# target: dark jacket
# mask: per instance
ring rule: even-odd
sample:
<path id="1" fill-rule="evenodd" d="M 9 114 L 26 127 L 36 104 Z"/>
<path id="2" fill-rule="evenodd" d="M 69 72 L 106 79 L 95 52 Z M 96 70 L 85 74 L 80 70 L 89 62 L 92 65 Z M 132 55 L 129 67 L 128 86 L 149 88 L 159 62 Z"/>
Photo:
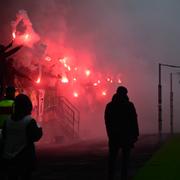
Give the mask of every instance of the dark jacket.
<path id="1" fill-rule="evenodd" d="M 118 143 L 122 146 L 133 146 L 134 142 L 136 142 L 139 135 L 139 132 L 137 120 L 137 114 L 134 106 L 132 102 L 130 102 L 127 96 L 122 96 L 122 97 L 117 94 L 116 93 L 113 97 L 111 102 L 107 104 L 105 111 L 105 123 L 108 137 L 110 142 Z"/>
<path id="2" fill-rule="evenodd" d="M 38 141 L 42 136 L 42 128 L 39 128 L 35 120 L 33 119 L 31 119 L 26 128 L 26 134 L 27 144 L 23 149 L 23 150 L 18 153 L 15 157 L 9 160 L 7 160 L 3 158 L 5 163 L 6 168 L 13 166 L 13 168 L 17 168 L 18 169 L 22 168 L 26 168 L 30 170 L 30 171 L 35 169 L 36 167 L 36 155 L 34 142 Z M 8 131 L 6 125 L 7 124 L 5 124 L 2 131 L 2 139 L 3 137 L 4 146 L 5 148 L 6 138 Z"/>

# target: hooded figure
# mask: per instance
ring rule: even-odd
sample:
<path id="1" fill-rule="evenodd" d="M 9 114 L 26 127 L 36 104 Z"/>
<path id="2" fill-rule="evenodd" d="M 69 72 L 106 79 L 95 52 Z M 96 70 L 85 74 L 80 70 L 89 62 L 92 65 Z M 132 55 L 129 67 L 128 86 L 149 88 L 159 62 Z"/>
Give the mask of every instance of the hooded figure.
<path id="1" fill-rule="evenodd" d="M 135 142 L 136 142 L 139 135 L 139 132 L 137 120 L 137 114 L 134 106 L 132 102 L 130 102 L 128 97 L 127 95 L 128 91 L 126 87 L 120 86 L 119 88 L 118 86 L 116 93 L 113 95 L 111 103 L 110 101 L 106 106 L 105 113 L 105 122 L 107 134 L 109 141 L 109 180 L 113 180 L 114 176 L 114 170 L 115 162 L 117 158 L 119 149 L 123 150 L 122 151 L 122 163 L 121 178 L 124 180 L 127 178 L 127 166 L 131 148 L 133 148 Z"/>

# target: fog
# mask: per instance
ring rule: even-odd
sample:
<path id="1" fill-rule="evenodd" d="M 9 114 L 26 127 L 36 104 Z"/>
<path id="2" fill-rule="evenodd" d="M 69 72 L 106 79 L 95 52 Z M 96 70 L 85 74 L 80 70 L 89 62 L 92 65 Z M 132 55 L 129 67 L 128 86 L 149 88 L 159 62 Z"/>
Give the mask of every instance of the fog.
<path id="1" fill-rule="evenodd" d="M 180 14 L 180 2 L 177 0 L 140 0 L 136 1 L 126 0 L 38 0 L 1 0 L 0 5 L 1 18 L 0 19 L 0 42 L 7 43 L 11 40 L 11 23 L 15 18 L 18 11 L 22 9 L 26 10 L 36 33 L 40 36 L 42 41 L 49 45 L 48 53 L 54 56 L 66 50 L 80 59 L 86 57 L 86 63 L 95 69 L 104 73 L 111 73 L 120 74 L 124 86 L 128 87 L 130 100 L 135 104 L 137 110 L 140 133 L 158 133 L 157 97 L 158 73 L 158 63 L 164 63 L 176 65 L 180 65 L 179 59 L 180 57 L 179 45 L 180 39 L 180 24 L 179 20 Z M 81 110 L 81 117 L 80 128 L 82 136 L 87 137 L 101 137 L 105 136 L 105 131 L 103 115 L 105 106 L 118 86 L 113 86 L 110 97 L 103 101 L 96 103 L 92 102 L 92 98 L 88 101 L 91 106 L 84 107 L 82 102 L 73 102 Z M 163 99 L 163 132 L 169 132 L 169 72 L 178 72 L 178 69 L 170 69 L 163 66 L 162 71 Z M 173 75 L 174 102 L 175 130 L 179 131 L 180 126 L 179 115 L 179 107 L 180 102 L 179 97 L 180 93 L 179 75 Z M 80 64 L 85 62 L 77 62 Z"/>

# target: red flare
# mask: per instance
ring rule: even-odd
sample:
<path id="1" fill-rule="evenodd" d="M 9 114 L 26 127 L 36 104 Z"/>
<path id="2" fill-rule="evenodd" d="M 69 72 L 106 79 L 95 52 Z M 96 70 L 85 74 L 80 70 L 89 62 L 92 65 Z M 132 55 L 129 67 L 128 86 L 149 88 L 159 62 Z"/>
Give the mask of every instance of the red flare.
<path id="1" fill-rule="evenodd" d="M 108 95 L 107 94 L 106 91 L 103 91 L 102 94 L 104 96 Z"/>
<path id="2" fill-rule="evenodd" d="M 45 58 L 46 61 L 51 61 L 51 57 L 47 56 Z"/>
<path id="3" fill-rule="evenodd" d="M 69 81 L 67 77 L 65 76 L 63 76 L 61 80 L 62 83 L 68 83 Z"/>
<path id="4" fill-rule="evenodd" d="M 41 78 L 39 76 L 38 78 L 35 82 L 38 84 L 41 82 Z"/>
<path id="5" fill-rule="evenodd" d="M 118 79 L 118 83 L 121 84 L 122 83 L 121 79 Z"/>
<path id="6" fill-rule="evenodd" d="M 85 72 L 85 73 L 87 77 L 90 76 L 91 72 L 88 68 Z"/>
<path id="7" fill-rule="evenodd" d="M 16 33 L 14 31 L 12 34 L 13 40 L 16 38 Z"/>
<path id="8" fill-rule="evenodd" d="M 76 92 L 73 93 L 74 97 L 78 97 L 80 95 Z"/>

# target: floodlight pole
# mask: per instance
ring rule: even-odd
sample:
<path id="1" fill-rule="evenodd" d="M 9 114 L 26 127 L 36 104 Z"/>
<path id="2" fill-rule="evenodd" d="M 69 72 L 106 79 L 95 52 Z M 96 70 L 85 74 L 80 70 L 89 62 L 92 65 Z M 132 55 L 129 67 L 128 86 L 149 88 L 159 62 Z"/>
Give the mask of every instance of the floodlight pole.
<path id="1" fill-rule="evenodd" d="M 163 65 L 159 63 L 159 76 L 158 91 L 158 131 L 161 138 L 162 132 L 162 92 L 161 77 L 161 65 Z"/>
<path id="2" fill-rule="evenodd" d="M 174 133 L 173 124 L 174 115 L 173 108 L 173 79 L 172 75 L 174 74 L 170 73 L 170 133 L 173 134 Z"/>

